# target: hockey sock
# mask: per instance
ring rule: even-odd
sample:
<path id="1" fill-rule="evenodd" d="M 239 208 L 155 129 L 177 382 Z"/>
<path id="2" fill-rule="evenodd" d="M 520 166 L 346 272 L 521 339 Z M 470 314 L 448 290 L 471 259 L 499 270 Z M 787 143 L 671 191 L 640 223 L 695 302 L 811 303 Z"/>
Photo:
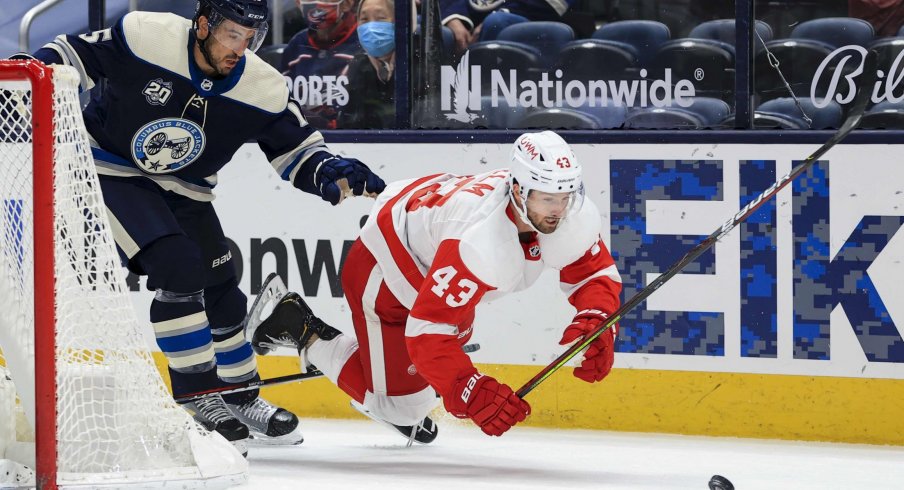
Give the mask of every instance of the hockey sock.
<path id="1" fill-rule="evenodd" d="M 158 290 L 150 309 L 150 317 L 158 346 L 167 358 L 173 382 L 174 395 L 207 389 L 217 384 L 197 385 L 187 376 L 184 380 L 180 379 L 181 375 L 213 372 L 216 364 L 213 341 L 201 298 L 200 292 L 185 294 Z M 180 391 L 176 391 L 176 386 L 180 386 Z"/>
<path id="2" fill-rule="evenodd" d="M 341 389 L 358 402 L 363 403 L 365 393 L 367 389 L 357 341 L 346 335 L 340 335 L 330 340 L 318 340 L 306 349 L 308 361 L 319 369 Z"/>

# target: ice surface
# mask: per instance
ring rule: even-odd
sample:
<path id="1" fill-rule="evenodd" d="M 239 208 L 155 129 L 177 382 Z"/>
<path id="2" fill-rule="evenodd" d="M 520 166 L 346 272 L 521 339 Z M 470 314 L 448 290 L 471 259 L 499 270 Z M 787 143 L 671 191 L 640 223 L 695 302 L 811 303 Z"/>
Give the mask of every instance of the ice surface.
<path id="1" fill-rule="evenodd" d="M 301 420 L 306 442 L 291 448 L 250 448 L 251 478 L 247 488 L 264 490 L 291 489 L 444 489 L 469 490 L 494 488 L 529 489 L 585 488 L 604 489 L 684 489 L 705 490 L 712 474 L 727 476 L 738 490 L 763 489 L 778 490 L 825 489 L 904 489 L 904 447 L 755 440 L 517 427 L 500 438 L 491 438 L 455 419 L 441 419 L 438 439 L 430 445 L 406 448 L 404 438 L 373 422 L 332 420 Z"/>

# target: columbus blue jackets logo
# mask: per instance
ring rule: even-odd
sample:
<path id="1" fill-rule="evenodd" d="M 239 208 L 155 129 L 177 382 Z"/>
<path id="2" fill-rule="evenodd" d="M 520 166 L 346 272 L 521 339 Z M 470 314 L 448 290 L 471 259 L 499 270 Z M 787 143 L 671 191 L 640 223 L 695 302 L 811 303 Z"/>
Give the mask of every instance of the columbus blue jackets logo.
<path id="1" fill-rule="evenodd" d="M 134 136 L 131 144 L 133 160 L 137 163 L 140 169 L 151 174 L 165 174 L 175 172 L 193 163 L 204 150 L 205 142 L 205 136 L 201 127 L 193 121 L 179 118 L 164 118 L 149 123 L 142 127 Z"/>

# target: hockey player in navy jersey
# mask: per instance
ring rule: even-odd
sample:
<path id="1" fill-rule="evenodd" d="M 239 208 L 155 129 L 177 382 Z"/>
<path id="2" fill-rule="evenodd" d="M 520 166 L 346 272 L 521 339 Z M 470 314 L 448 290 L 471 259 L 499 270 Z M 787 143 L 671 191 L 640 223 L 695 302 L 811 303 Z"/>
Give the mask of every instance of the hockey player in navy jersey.
<path id="1" fill-rule="evenodd" d="M 217 173 L 246 141 L 255 139 L 277 173 L 296 187 L 337 205 L 349 192 L 355 195 L 380 193 L 385 183 L 360 161 L 331 154 L 320 133 L 307 124 L 279 72 L 253 54 L 267 32 L 267 0 L 200 0 L 193 21 L 167 13 L 132 12 L 126 15 L 111 28 L 78 36 L 62 35 L 33 54 L 44 63 L 72 65 L 80 72 L 83 91 L 106 79 L 106 89 L 86 107 L 83 114 L 115 240 L 130 271 L 147 276 L 147 286 L 157 292 L 149 310 L 158 345 L 167 358 L 174 396 L 211 388 L 224 381 L 230 383 L 259 379 L 254 353 L 242 334 L 247 302 L 238 285 L 236 269 L 212 202 Z M 256 392 L 208 398 L 186 406 L 198 421 L 218 432 L 243 451 L 249 437 L 267 443 L 300 444 L 297 416 L 260 398 Z"/>

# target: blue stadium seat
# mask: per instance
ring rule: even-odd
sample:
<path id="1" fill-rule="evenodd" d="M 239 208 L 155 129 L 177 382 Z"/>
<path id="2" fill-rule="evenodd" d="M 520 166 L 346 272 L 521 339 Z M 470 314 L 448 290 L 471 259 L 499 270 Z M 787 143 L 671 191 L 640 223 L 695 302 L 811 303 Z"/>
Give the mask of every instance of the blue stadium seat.
<path id="1" fill-rule="evenodd" d="M 503 100 L 499 107 L 492 107 L 492 97 L 484 95 L 481 99 L 482 108 L 481 115 L 483 119 L 484 126 L 490 129 L 501 129 L 514 128 L 517 124 L 527 113 L 527 109 L 519 105 L 510 108 Z"/>
<path id="2" fill-rule="evenodd" d="M 469 47 L 469 65 L 481 65 L 483 71 L 482 84 L 484 90 L 490 86 L 491 80 L 489 69 L 497 69 L 506 74 L 512 69 L 516 70 L 519 80 L 538 78 L 541 62 L 541 55 L 538 49 L 520 43 L 496 40 L 476 43 Z"/>
<path id="3" fill-rule="evenodd" d="M 644 20 L 626 20 L 614 22 L 604 25 L 595 31 L 592 38 L 626 43 L 635 47 L 637 51 L 638 63 L 640 67 L 650 67 L 660 46 L 671 38 L 669 28 L 661 22 Z"/>
<path id="4" fill-rule="evenodd" d="M 812 121 L 808 129 L 833 129 L 841 126 L 843 115 L 843 110 L 840 104 L 832 100 L 827 101 L 827 106 L 818 109 L 810 97 L 800 97 L 799 101 L 804 111 Z M 756 109 L 755 113 L 764 114 L 781 115 L 797 121 L 806 129 L 808 125 L 792 97 L 783 97 L 764 102 Z"/>
<path id="5" fill-rule="evenodd" d="M 564 44 L 574 40 L 574 30 L 565 23 L 546 21 L 537 21 L 514 24 L 502 30 L 497 37 L 497 41 L 508 41 L 521 43 L 537 48 L 541 54 L 541 60 L 547 66 L 551 65 Z"/>
<path id="6" fill-rule="evenodd" d="M 781 39 L 768 42 L 766 45 L 779 61 L 779 68 L 795 94 L 799 96 L 810 96 L 812 79 L 821 63 L 831 52 L 833 48 L 823 42 L 805 39 Z M 765 100 L 780 97 L 789 96 L 788 91 L 777 72 L 770 64 L 765 51 L 761 51 L 755 56 L 754 65 L 754 71 L 756 75 L 754 80 L 755 92 Z M 823 76 L 824 81 L 817 89 L 817 96 L 825 95 L 829 77 Z"/>
<path id="7" fill-rule="evenodd" d="M 806 124 L 799 120 L 781 114 L 773 113 L 763 113 L 755 112 L 753 127 L 756 129 L 787 129 L 798 130 L 807 129 Z M 719 124 L 724 127 L 735 127 L 735 114 L 732 114 Z"/>
<path id="8" fill-rule="evenodd" d="M 904 129 L 904 103 L 900 102 L 894 102 L 884 101 L 877 104 L 866 112 L 864 114 L 859 125 L 860 128 L 869 129 Z"/>
<path id="9" fill-rule="evenodd" d="M 731 46 L 733 54 L 736 41 L 735 19 L 719 19 L 701 23 L 692 29 L 687 37 L 691 38 L 710 39 L 716 41 L 720 41 Z M 766 23 L 758 19 L 755 24 L 756 31 L 765 43 L 772 40 L 773 36 L 772 28 Z M 762 49 L 762 44 L 755 35 L 753 42 L 756 49 Z"/>
<path id="10" fill-rule="evenodd" d="M 790 38 L 795 39 L 809 39 L 823 42 L 835 48 L 847 45 L 857 45 L 865 47 L 871 43 L 876 35 L 872 24 L 863 19 L 844 17 L 829 17 L 802 22 L 793 29 Z"/>
<path id="11" fill-rule="evenodd" d="M 633 47 L 619 42 L 594 39 L 571 41 L 562 48 L 553 67 L 554 70 L 561 69 L 563 73 L 563 80 L 569 81 L 576 80 L 582 81 L 595 80 L 618 80 L 632 78 L 636 61 L 636 55 Z"/>
<path id="12" fill-rule="evenodd" d="M 701 117 L 685 109 L 672 107 L 662 108 L 649 107 L 634 109 L 629 113 L 625 124 L 625 128 L 636 129 L 690 129 L 701 128 L 705 126 Z"/>
<path id="13" fill-rule="evenodd" d="M 280 69 L 282 56 L 287 44 L 276 44 L 261 47 L 255 54 L 263 60 L 278 70 Z"/>
<path id="14" fill-rule="evenodd" d="M 592 105 L 590 99 L 583 105 L 574 109 L 593 118 L 601 129 L 611 129 L 623 127 L 627 116 L 627 107 L 623 105 L 616 106 L 611 98 L 604 101 L 599 99 L 594 99 Z"/>
<path id="15" fill-rule="evenodd" d="M 725 119 L 731 112 L 731 108 L 728 103 L 721 99 L 709 97 L 694 97 L 690 106 L 683 109 L 700 117 L 704 127 L 715 127 L 720 125 L 721 121 Z"/>
<path id="16" fill-rule="evenodd" d="M 904 50 L 904 37 L 893 37 L 889 38 L 882 38 L 875 41 L 870 45 L 870 49 L 877 51 L 877 63 L 878 69 L 882 70 L 886 75 L 886 79 L 890 76 L 893 78 L 898 76 L 904 68 L 904 55 L 900 55 Z M 894 97 L 904 97 L 904 84 L 899 84 L 893 91 Z M 903 56 L 901 60 L 895 68 L 895 74 L 890 74 L 892 66 L 895 61 L 899 56 Z"/>
<path id="17" fill-rule="evenodd" d="M 691 80 L 695 88 L 696 95 L 727 99 L 732 97 L 734 90 L 734 57 L 720 42 L 702 39 L 683 38 L 666 42 L 662 45 L 657 53 L 654 63 L 654 70 L 650 75 L 659 78 L 663 77 L 665 69 L 670 68 L 672 73 L 671 78 L 673 83 L 681 79 Z"/>
<path id="18" fill-rule="evenodd" d="M 516 128 L 521 129 L 600 129 L 598 121 L 589 115 L 572 109 L 562 108 L 550 108 L 531 111 L 516 124 Z"/>

